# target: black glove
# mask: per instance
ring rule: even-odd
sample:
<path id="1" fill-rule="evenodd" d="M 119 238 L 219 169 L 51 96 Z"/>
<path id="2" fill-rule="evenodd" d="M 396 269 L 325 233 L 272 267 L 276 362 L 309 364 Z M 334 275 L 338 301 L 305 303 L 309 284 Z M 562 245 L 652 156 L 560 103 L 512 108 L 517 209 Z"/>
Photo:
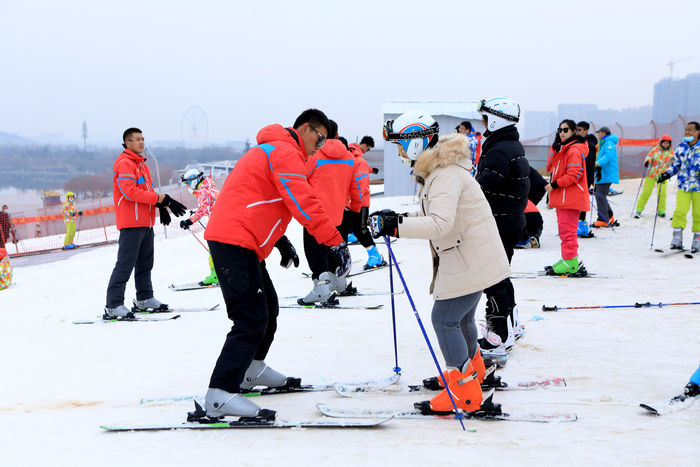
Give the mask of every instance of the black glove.
<path id="1" fill-rule="evenodd" d="M 352 259 L 346 242 L 343 241 L 340 245 L 332 247 L 330 249 L 333 255 L 338 266 L 335 272 L 336 276 L 340 277 L 344 277 L 350 272 Z"/>
<path id="2" fill-rule="evenodd" d="M 668 172 L 664 172 L 658 177 L 657 181 L 658 183 L 662 183 L 667 180 L 668 180 L 673 176 L 668 173 Z"/>
<path id="3" fill-rule="evenodd" d="M 596 166 L 596 182 L 600 182 L 602 178 L 602 167 L 600 166 Z"/>
<path id="4" fill-rule="evenodd" d="M 80 216 L 84 215 L 83 214 L 83 212 L 82 211 L 78 211 L 77 215 L 78 214 Z"/>
<path id="5" fill-rule="evenodd" d="M 171 198 L 170 196 L 166 194 L 162 203 L 160 204 L 164 207 L 169 207 L 172 212 L 176 217 L 180 217 L 186 213 L 186 208 L 183 204 L 176 200 Z"/>
<path id="6" fill-rule="evenodd" d="M 161 206 L 157 209 L 159 209 L 160 219 L 160 223 L 165 226 L 169 225 L 171 221 L 171 217 L 169 213 L 165 207 Z"/>
<path id="7" fill-rule="evenodd" d="M 649 161 L 645 161 L 644 163 L 644 167 L 648 167 L 649 165 Z"/>
<path id="8" fill-rule="evenodd" d="M 385 210 L 375 212 L 370 215 L 369 222 L 369 229 L 373 238 L 376 238 L 387 235 L 398 238 L 398 233 L 399 215 L 390 209 L 383 209 Z"/>
<path id="9" fill-rule="evenodd" d="M 180 223 L 180 227 L 183 229 L 188 230 L 191 225 L 193 225 L 193 222 L 189 219 L 185 219 L 187 220 L 182 220 Z"/>
<path id="10" fill-rule="evenodd" d="M 377 168 L 372 168 L 372 173 L 376 175 L 377 174 L 379 173 L 379 169 Z"/>
<path id="11" fill-rule="evenodd" d="M 299 258 L 296 251 L 294 247 L 291 243 L 286 236 L 283 236 L 276 242 L 275 247 L 278 249 L 281 256 L 281 260 L 280 265 L 285 268 L 289 269 L 293 263 L 295 267 L 299 267 Z"/>

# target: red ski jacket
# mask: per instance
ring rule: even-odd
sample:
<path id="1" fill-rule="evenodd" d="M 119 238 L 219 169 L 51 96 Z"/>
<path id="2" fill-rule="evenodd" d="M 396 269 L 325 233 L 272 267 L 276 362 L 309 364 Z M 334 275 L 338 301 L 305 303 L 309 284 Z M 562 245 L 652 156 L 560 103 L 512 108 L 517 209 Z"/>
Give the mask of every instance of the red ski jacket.
<path id="1" fill-rule="evenodd" d="M 359 194 L 361 202 L 361 207 L 370 207 L 370 186 L 369 179 L 371 172 L 368 164 L 364 158 L 362 150 L 357 143 L 349 143 L 349 149 L 355 157 L 354 162 L 354 191 Z M 349 195 L 347 202 L 348 208 L 357 212 L 359 209 L 356 210 L 351 207 L 351 198 Z"/>
<path id="2" fill-rule="evenodd" d="M 562 146 L 559 152 L 550 147 L 546 170 L 552 173 L 552 185 L 553 189 L 549 194 L 549 207 L 571 209 L 588 212 L 590 208 L 590 203 L 587 182 L 585 158 L 588 154 L 588 143 L 584 140 L 575 139 Z"/>
<path id="3" fill-rule="evenodd" d="M 116 221 L 117 229 L 140 227 L 153 227 L 156 216 L 156 210 L 155 205 L 158 200 L 158 194 L 154 191 L 149 169 L 146 165 L 144 157 L 127 149 L 116 159 L 113 165 L 113 192 L 116 215 Z"/>
<path id="4" fill-rule="evenodd" d="M 360 211 L 362 203 L 358 190 L 354 189 L 354 156 L 345 147 L 343 143 L 336 139 L 326 140 L 325 145 L 309 158 L 306 164 L 306 176 L 323 208 L 333 223 L 338 226 L 342 223 L 343 213 L 349 195 L 350 197 L 350 209 L 356 212 Z"/>
<path id="5" fill-rule="evenodd" d="M 313 235 L 319 243 L 331 246 L 342 244 L 343 239 L 323 209 L 305 175 L 306 152 L 302 140 L 294 129 L 274 124 L 262 129 L 257 136 L 258 145 L 250 149 L 236 164 L 227 178 L 211 213 L 204 237 L 208 240 L 231 244 L 254 250 L 261 261 L 268 257 L 278 239 L 285 233 L 287 226 L 293 217 Z"/>

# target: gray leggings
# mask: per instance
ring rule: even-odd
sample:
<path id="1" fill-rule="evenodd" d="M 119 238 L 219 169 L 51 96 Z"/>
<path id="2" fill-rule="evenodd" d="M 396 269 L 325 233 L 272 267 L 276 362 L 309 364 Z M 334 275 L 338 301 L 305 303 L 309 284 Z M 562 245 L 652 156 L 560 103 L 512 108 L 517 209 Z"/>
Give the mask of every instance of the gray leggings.
<path id="1" fill-rule="evenodd" d="M 474 293 L 450 299 L 434 301 L 431 319 L 438 341 L 447 366 L 461 369 L 468 359 L 476 355 L 478 334 L 474 318 L 476 309 L 483 292 L 479 291 Z"/>

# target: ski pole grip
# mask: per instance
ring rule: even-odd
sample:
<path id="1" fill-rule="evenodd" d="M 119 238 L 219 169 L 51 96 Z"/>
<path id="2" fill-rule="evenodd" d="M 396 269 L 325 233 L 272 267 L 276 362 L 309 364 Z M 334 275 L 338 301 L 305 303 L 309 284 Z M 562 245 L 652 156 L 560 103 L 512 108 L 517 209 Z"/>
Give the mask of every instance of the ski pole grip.
<path id="1" fill-rule="evenodd" d="M 651 307 L 651 303 L 649 302 L 644 303 L 640 303 L 636 302 L 635 305 L 636 308 L 647 307 Z"/>
<path id="2" fill-rule="evenodd" d="M 558 311 L 558 310 L 557 306 L 548 307 L 545 305 L 542 306 L 542 311 L 545 312 L 554 311 L 554 312 Z"/>

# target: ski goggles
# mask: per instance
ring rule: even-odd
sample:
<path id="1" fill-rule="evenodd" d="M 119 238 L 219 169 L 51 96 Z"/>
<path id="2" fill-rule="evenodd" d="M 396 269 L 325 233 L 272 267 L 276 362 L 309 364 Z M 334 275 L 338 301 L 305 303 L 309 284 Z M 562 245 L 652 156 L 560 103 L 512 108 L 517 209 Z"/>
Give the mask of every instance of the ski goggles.
<path id="1" fill-rule="evenodd" d="M 438 134 L 439 130 L 439 125 L 437 121 L 435 122 L 429 127 L 419 130 L 407 132 L 394 133 L 393 126 L 394 120 L 387 120 L 384 125 L 383 130 L 383 136 L 386 141 L 402 140 L 421 139 Z"/>
<path id="2" fill-rule="evenodd" d="M 486 100 L 482 99 L 477 106 L 477 112 L 482 113 L 488 113 L 492 115 L 496 116 L 505 120 L 518 123 L 520 118 L 506 114 L 504 112 L 495 110 L 490 107 L 486 106 Z"/>

